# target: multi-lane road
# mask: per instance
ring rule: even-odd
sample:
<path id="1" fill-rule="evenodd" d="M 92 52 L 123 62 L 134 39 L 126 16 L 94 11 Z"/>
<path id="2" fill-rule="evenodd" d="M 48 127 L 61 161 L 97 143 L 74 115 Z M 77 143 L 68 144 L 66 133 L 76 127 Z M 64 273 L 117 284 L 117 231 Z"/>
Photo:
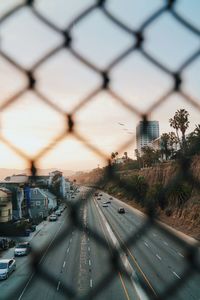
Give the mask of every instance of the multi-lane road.
<path id="1" fill-rule="evenodd" d="M 83 187 L 70 202 L 83 201 L 78 213 L 83 227 L 78 229 L 70 224 L 69 207 L 62 214 L 56 222 L 43 222 L 39 227 L 37 232 L 32 235 L 31 244 L 35 250 L 45 248 L 39 260 L 39 267 L 46 272 L 38 274 L 30 268 L 31 254 L 27 257 L 20 257 L 16 258 L 17 269 L 7 280 L 0 282 L 0 299 L 27 300 L 38 299 L 74 299 L 85 296 L 85 299 L 109 300 L 145 299 L 148 294 L 156 297 L 164 292 L 166 288 L 174 284 L 179 287 L 175 293 L 170 292 L 169 299 L 193 299 L 200 300 L 200 274 L 194 273 L 182 286 L 183 278 L 183 273 L 187 268 L 187 261 L 185 251 L 176 241 L 167 236 L 157 228 L 149 228 L 144 234 L 139 231 L 146 220 L 142 214 L 136 212 L 131 208 L 123 204 L 118 200 L 113 198 L 107 207 L 103 207 L 103 202 L 109 201 L 110 196 L 103 192 L 100 201 L 92 194 L 88 200 L 83 200 L 88 189 Z M 111 260 L 113 248 L 123 246 L 123 252 L 121 258 L 123 267 L 129 270 L 130 278 L 125 276 L 124 273 L 114 268 Z M 94 239 L 89 233 L 90 229 L 100 237 L 104 242 Z M 125 207 L 125 214 L 119 214 L 117 209 L 121 206 Z M 3 255 L 10 258 L 13 254 L 13 248 Z M 130 238 L 134 238 L 131 244 L 126 243 Z M 58 239 L 62 232 L 62 237 L 58 242 Z M 97 287 L 99 292 L 95 295 Z"/>

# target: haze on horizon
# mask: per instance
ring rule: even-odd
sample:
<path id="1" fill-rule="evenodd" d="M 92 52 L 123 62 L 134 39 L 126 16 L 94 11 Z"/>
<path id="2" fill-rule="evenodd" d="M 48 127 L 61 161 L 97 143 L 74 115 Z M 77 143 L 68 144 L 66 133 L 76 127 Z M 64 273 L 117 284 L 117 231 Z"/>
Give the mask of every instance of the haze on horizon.
<path id="1" fill-rule="evenodd" d="M 1 135 L 10 143 L 25 153 L 30 159 L 35 157 L 43 148 L 50 144 L 49 151 L 37 161 L 37 167 L 42 169 L 55 168 L 77 171 L 86 170 L 105 165 L 111 152 L 120 150 L 121 146 L 129 142 L 129 146 L 122 149 L 122 153 L 127 150 L 129 157 L 134 158 L 136 124 L 140 121 L 140 116 L 128 110 L 104 91 L 100 93 L 74 114 L 76 132 L 92 146 L 98 149 L 100 153 L 95 153 L 83 143 L 70 135 L 55 145 L 50 143 L 66 130 L 66 119 L 42 101 L 32 91 L 28 91 L 21 97 L 1 113 Z M 35 73 L 37 81 L 37 89 L 66 113 L 70 113 L 82 100 L 86 96 L 101 84 L 101 78 L 95 73 L 75 59 L 67 50 L 61 50 L 38 69 Z M 120 96 L 141 113 L 145 113 L 151 105 L 169 89 L 173 83 L 170 77 L 145 60 L 139 52 L 131 54 L 111 71 L 111 87 Z M 0 26 L 1 49 L 21 66 L 26 69 L 30 69 L 36 61 L 52 48 L 62 43 L 62 36 L 57 34 L 35 18 L 29 8 L 24 8 Z M 117 56 L 130 46 L 135 41 L 131 37 L 105 18 L 100 11 L 96 11 L 78 24 L 72 27 L 73 47 L 87 59 L 103 70 L 113 58 Z M 166 14 L 146 29 L 144 48 L 174 72 L 180 66 L 184 60 L 199 48 L 199 39 L 172 19 L 170 15 Z M 163 5 L 163 1 L 159 0 L 152 1 L 110 0 L 108 6 L 109 10 L 129 26 L 137 30 L 147 16 Z M 64 29 L 79 12 L 95 1 L 84 1 L 46 0 L 36 1 L 36 8 L 60 28 Z M 192 131 L 199 122 L 199 111 L 177 94 L 170 97 L 149 116 L 151 120 L 158 120 L 160 125 L 160 133 L 172 131 L 168 121 L 174 114 L 177 109 L 184 108 L 190 113 L 190 126 L 188 132 Z M 1 106 L 10 97 L 27 85 L 27 77 L 0 56 L 0 102 Z M 198 59 L 183 72 L 184 90 L 196 99 L 200 99 L 200 86 L 198 80 L 200 76 L 200 59 Z M 1 141 L 0 146 L 0 168 L 9 168 L 24 169 L 28 167 L 27 160 L 23 158 Z M 200 2 L 196 0 L 190 1 L 184 0 L 177 3 L 177 10 L 186 18 L 196 26 L 200 25 L 199 13 L 200 7 Z M 1 0 L 0 5 L 0 16 L 12 7 L 24 1 L 16 0 Z"/>

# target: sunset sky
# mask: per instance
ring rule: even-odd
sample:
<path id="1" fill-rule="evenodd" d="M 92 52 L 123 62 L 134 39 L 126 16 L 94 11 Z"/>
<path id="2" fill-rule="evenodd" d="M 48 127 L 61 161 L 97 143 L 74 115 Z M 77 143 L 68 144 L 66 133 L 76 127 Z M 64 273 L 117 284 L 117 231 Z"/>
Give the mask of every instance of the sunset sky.
<path id="1" fill-rule="evenodd" d="M 54 139 L 66 129 L 66 119 L 42 101 L 32 91 L 28 91 L 21 97 L 0 113 L 1 136 L 25 153 L 28 157 L 32 158 Z M 141 117 L 124 107 L 103 91 L 75 113 L 75 130 L 92 145 L 108 156 L 113 151 L 117 151 L 124 144 L 130 140 L 129 148 L 124 148 L 133 159 L 135 146 L 135 128 Z M 61 50 L 37 69 L 35 75 L 37 82 L 36 89 L 65 112 L 70 113 L 81 101 L 86 96 L 101 84 L 101 77 L 81 63 L 66 50 Z M 145 113 L 152 104 L 173 86 L 171 77 L 158 69 L 145 59 L 138 51 L 131 54 L 113 68 L 110 74 L 112 89 L 129 104 L 141 113 Z M 29 8 L 24 8 L 15 15 L 0 25 L 0 34 L 1 40 L 0 49 L 19 64 L 22 68 L 29 70 L 35 62 L 51 49 L 61 44 L 63 40 L 62 36 L 50 29 L 35 17 Z M 99 68 L 104 70 L 112 60 L 133 44 L 134 38 L 123 31 L 106 18 L 98 9 L 72 28 L 73 48 Z M 181 25 L 166 13 L 145 30 L 145 39 L 144 48 L 172 71 L 176 71 L 189 56 L 200 48 L 200 39 Z M 67 137 L 38 160 L 38 168 L 49 168 L 53 167 L 78 171 L 91 169 L 105 164 L 105 160 L 93 152 L 73 137 Z M 133 29 L 137 30 L 146 18 L 157 9 L 162 6 L 164 1 L 158 0 L 151 1 L 145 0 L 109 0 L 107 6 L 111 13 Z M 61 29 L 65 28 L 82 10 L 95 1 L 83 0 L 37 0 L 35 5 L 37 10 Z M 160 133 L 171 131 L 168 120 L 172 117 L 177 109 L 184 108 L 190 112 L 190 127 L 188 132 L 192 131 L 196 124 L 200 124 L 199 111 L 177 94 L 169 98 L 150 115 L 150 120 L 158 120 L 160 125 Z M 27 80 L 23 73 L 14 67 L 0 55 L 0 100 L 1 106 L 9 98 L 26 86 Z M 199 103 L 200 99 L 200 57 L 183 72 L 183 89 Z M 200 0 L 182 0 L 177 2 L 176 10 L 196 27 L 200 29 Z M 27 162 L 0 141 L 0 167 L 21 169 L 27 167 Z M 0 0 L 0 17 L 10 9 L 23 1 L 15 0 Z"/>

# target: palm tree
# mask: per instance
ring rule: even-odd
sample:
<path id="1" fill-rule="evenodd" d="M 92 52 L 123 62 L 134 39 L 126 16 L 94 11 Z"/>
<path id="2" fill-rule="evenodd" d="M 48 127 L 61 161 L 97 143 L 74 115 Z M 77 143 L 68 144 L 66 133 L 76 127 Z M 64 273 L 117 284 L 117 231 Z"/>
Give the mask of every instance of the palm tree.
<path id="1" fill-rule="evenodd" d="M 185 133 L 188 127 L 189 127 L 189 123 L 190 123 L 188 119 L 189 113 L 184 109 L 180 109 L 176 111 L 174 117 L 169 119 L 170 125 L 170 126 L 174 128 L 176 130 L 176 134 L 180 145 L 182 144 L 183 148 L 185 149 L 186 144 Z M 179 133 L 178 135 L 178 130 L 180 130 L 182 135 L 182 143 L 180 142 Z"/>
<path id="2" fill-rule="evenodd" d="M 128 159 L 128 155 L 127 152 L 124 152 L 124 157 L 126 161 Z"/>

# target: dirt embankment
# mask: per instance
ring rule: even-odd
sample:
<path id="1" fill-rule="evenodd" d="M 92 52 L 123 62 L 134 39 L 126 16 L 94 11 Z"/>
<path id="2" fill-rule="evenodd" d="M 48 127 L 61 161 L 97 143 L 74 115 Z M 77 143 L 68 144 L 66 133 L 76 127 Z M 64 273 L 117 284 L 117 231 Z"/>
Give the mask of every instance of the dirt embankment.
<path id="1" fill-rule="evenodd" d="M 193 178 L 189 183 L 191 187 L 190 197 L 184 201 L 184 204 L 177 206 L 177 202 L 175 200 L 170 202 L 167 207 L 163 210 L 159 208 L 157 209 L 158 213 L 158 218 L 165 223 L 199 240 L 200 240 L 200 156 L 195 156 L 192 161 L 190 171 Z M 175 162 L 166 162 L 153 167 L 145 168 L 140 170 L 120 171 L 118 174 L 123 180 L 132 176 L 137 175 L 144 177 L 150 189 L 153 185 L 160 184 L 165 187 L 172 183 L 180 170 L 179 165 Z M 110 189 L 112 183 L 107 183 L 104 187 L 105 190 L 117 197 L 121 200 L 124 201 L 138 209 L 143 211 L 146 209 L 138 204 L 132 199 L 126 197 L 122 190 L 119 191 L 117 187 L 112 186 Z M 97 183 L 103 174 L 99 171 L 95 170 L 84 175 L 77 180 L 82 184 L 88 184 L 95 185 L 96 181 Z"/>

